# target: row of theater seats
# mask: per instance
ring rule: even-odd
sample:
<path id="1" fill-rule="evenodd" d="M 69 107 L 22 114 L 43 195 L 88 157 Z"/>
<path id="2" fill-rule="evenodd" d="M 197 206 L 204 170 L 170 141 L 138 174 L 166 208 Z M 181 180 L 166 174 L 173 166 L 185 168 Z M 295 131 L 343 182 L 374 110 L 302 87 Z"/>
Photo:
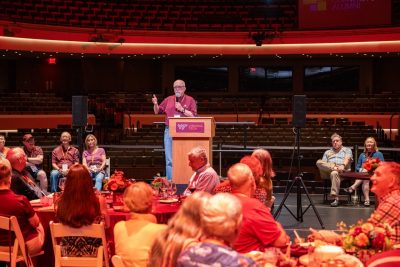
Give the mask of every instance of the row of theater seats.
<path id="1" fill-rule="evenodd" d="M 297 1 L 283 0 L 275 3 L 266 5 L 263 1 L 246 1 L 246 3 L 239 1 L 138 1 L 79 1 L 43 0 L 37 1 L 7 0 L 0 8 L 1 19 L 31 23 L 80 27 L 129 29 L 203 31 L 246 31 L 278 28 L 293 29 L 297 28 Z"/>
<path id="2" fill-rule="evenodd" d="M 308 97 L 306 103 L 308 114 L 317 114 L 321 113 L 330 114 L 385 113 L 390 114 L 398 111 L 397 108 L 400 104 L 400 95 L 394 95 L 379 94 L 368 96 L 360 96 L 356 95 L 344 98 L 323 96 L 319 97 Z M 198 114 L 241 113 L 258 113 L 262 110 L 264 114 L 271 113 L 292 113 L 292 98 L 290 97 L 241 96 L 227 95 L 223 97 L 214 97 L 198 96 L 194 96 L 198 103 Z M 58 113 L 71 113 L 72 106 L 71 99 L 65 99 L 52 94 L 20 93 L 4 93 L 0 95 L 0 114 L 19 113 L 39 114 Z M 151 94 L 141 93 L 128 93 L 124 94 L 111 92 L 107 94 L 92 94 L 88 96 L 89 106 L 89 112 L 94 114 L 99 118 L 109 116 L 113 121 L 116 114 L 131 113 L 135 113 L 152 114 Z M 161 102 L 164 97 L 161 95 L 157 95 Z"/>

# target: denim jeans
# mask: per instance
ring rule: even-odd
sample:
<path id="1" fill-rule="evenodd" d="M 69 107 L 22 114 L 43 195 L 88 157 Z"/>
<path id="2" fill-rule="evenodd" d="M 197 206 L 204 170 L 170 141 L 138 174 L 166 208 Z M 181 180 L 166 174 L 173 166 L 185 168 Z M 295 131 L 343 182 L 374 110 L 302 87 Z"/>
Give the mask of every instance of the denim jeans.
<path id="1" fill-rule="evenodd" d="M 51 185 L 50 192 L 57 192 L 58 187 L 59 179 L 61 175 L 61 173 L 57 170 L 52 170 L 50 173 L 50 179 Z"/>
<path id="2" fill-rule="evenodd" d="M 95 182 L 95 188 L 99 190 L 100 192 L 102 189 L 102 183 L 105 176 L 104 172 L 95 172 L 90 174 L 92 178 Z"/>
<path id="3" fill-rule="evenodd" d="M 169 181 L 173 180 L 172 179 L 172 139 L 169 133 L 169 127 L 166 127 L 164 131 L 164 147 L 165 153 L 166 171 L 166 176 Z"/>

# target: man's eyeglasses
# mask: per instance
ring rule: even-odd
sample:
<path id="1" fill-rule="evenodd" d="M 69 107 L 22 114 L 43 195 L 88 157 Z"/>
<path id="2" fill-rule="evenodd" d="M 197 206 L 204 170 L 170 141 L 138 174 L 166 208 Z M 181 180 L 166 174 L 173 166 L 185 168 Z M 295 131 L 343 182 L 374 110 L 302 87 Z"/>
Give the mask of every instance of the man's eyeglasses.
<path id="1" fill-rule="evenodd" d="M 175 86 L 172 88 L 177 89 L 181 89 L 186 87 L 184 86 Z"/>

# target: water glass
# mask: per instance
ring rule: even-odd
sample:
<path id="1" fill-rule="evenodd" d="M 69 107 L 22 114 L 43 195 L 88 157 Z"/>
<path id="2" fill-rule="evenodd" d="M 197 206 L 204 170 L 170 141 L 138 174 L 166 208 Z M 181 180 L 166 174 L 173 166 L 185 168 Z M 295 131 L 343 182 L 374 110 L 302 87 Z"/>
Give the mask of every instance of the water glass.
<path id="1" fill-rule="evenodd" d="M 61 178 L 59 180 L 59 188 L 62 190 L 60 191 L 64 191 L 65 187 L 66 179 L 65 177 Z"/>
<path id="2" fill-rule="evenodd" d="M 170 189 L 169 187 L 170 192 L 169 193 L 170 196 L 174 196 L 176 194 L 177 190 L 176 184 L 173 182 L 170 183 Z"/>

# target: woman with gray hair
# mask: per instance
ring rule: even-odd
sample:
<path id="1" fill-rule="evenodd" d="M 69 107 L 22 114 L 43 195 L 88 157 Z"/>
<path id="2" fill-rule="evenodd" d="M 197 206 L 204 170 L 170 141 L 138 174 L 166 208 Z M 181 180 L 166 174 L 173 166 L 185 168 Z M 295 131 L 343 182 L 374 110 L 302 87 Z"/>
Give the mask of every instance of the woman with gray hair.
<path id="1" fill-rule="evenodd" d="M 236 240 L 242 221 L 242 207 L 239 201 L 233 195 L 226 193 L 219 193 L 209 198 L 203 207 L 201 221 L 203 235 L 202 242 L 190 247 L 179 255 L 177 266 L 183 267 L 190 266 L 229 266 L 233 267 L 254 266 L 258 266 L 253 260 L 233 250 L 230 245 Z"/>
<path id="2" fill-rule="evenodd" d="M 124 193 L 124 202 L 131 214 L 130 220 L 126 221 L 121 221 L 116 224 L 114 228 L 114 237 L 116 254 L 120 256 L 125 266 L 146 266 L 148 262 L 150 249 L 155 239 L 167 226 L 156 223 L 156 217 L 151 213 L 153 202 L 153 192 L 150 186 L 143 182 L 137 182 L 127 188 Z"/>

